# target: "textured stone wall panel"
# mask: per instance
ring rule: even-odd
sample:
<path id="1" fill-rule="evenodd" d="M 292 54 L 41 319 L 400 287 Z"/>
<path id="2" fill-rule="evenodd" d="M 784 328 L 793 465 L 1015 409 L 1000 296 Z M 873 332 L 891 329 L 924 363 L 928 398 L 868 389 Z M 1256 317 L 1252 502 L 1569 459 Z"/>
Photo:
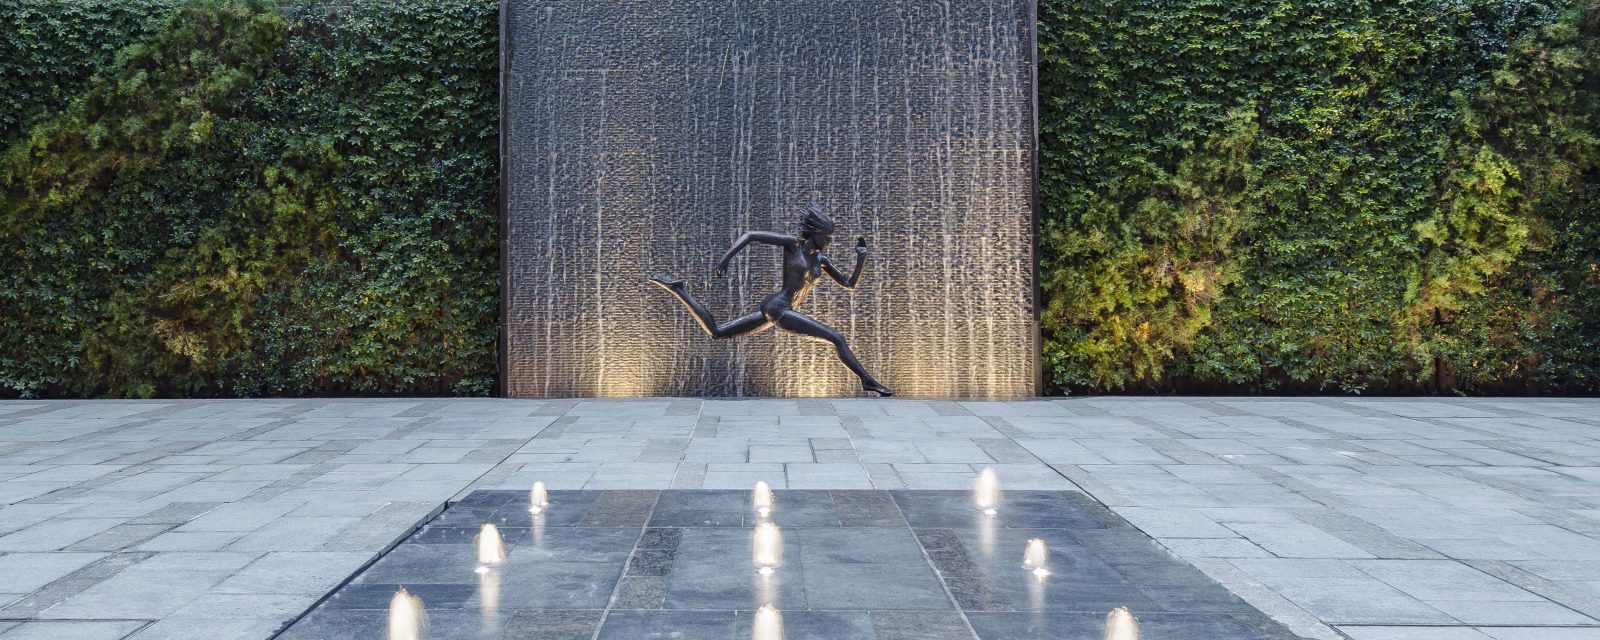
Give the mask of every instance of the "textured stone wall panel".
<path id="1" fill-rule="evenodd" d="M 735 260 L 726 279 L 710 276 L 715 259 L 745 230 L 795 231 L 802 206 L 815 199 L 837 218 L 834 260 L 848 270 L 857 234 L 873 247 L 862 285 L 852 293 L 826 282 L 798 309 L 842 331 L 867 368 L 904 396 L 1013 397 L 1037 393 L 1037 343 L 1033 276 L 1031 35 L 1028 0 L 951 0 L 945 3 L 802 0 L 779 2 L 507 0 L 505 119 L 506 157 L 506 392 L 513 396 L 736 395 L 786 396 L 851 395 L 860 387 L 828 347 L 775 331 L 735 341 L 710 341 L 670 295 L 645 282 L 651 272 L 678 275 L 722 322 L 750 312 L 777 287 L 779 249 L 755 244 Z"/>

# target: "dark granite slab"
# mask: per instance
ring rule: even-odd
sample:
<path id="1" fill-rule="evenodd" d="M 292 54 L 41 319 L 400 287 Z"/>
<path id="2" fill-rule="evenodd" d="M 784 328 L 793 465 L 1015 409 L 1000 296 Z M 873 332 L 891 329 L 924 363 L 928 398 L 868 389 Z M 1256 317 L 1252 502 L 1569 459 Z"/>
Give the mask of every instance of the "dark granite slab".
<path id="1" fill-rule="evenodd" d="M 758 576 L 751 563 L 751 528 L 759 522 L 746 491 L 555 491 L 542 514 L 530 514 L 524 491 L 480 491 L 470 494 L 352 579 L 278 637 L 286 639 L 385 639 L 387 602 L 401 586 L 422 599 L 430 616 L 429 640 L 462 638 L 739 640 L 751 638 L 755 610 L 768 603 L 781 611 L 785 640 L 998 640 L 1102 638 L 1105 615 L 1113 608 L 1127 606 L 1140 618 L 1145 640 L 1278 640 L 1296 637 L 1087 497 L 1073 491 L 1007 492 L 996 516 L 979 514 L 965 491 L 779 491 L 772 518 L 784 540 L 783 564 L 773 576 Z M 483 523 L 495 523 L 505 540 L 506 562 L 476 573 L 476 539 Z M 1040 579 L 1020 563 L 1028 539 L 1047 541 L 1052 575 Z"/>

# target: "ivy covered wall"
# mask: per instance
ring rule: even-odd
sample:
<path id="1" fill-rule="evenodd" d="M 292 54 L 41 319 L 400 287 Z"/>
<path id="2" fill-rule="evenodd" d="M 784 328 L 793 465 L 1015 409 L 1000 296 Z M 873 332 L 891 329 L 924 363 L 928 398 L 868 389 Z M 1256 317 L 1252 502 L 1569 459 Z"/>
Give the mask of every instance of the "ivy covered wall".
<path id="1" fill-rule="evenodd" d="M 1043 277 L 1048 303 L 1044 316 L 1047 371 L 1059 389 L 1074 391 L 1595 393 L 1600 390 L 1600 152 L 1600 5 L 1509 0 L 1168 2 L 1041 0 L 1040 13 Z"/>
<path id="2" fill-rule="evenodd" d="M 297 5 L 285 16 L 268 3 L 239 0 L 104 0 L 4 0 L 0 5 L 6 94 L 0 95 L 0 199 L 0 392 L 30 396 L 237 396 L 323 394 L 487 394 L 494 388 L 497 277 L 497 3 L 492 0 L 431 0 L 425 3 L 355 0 Z"/>
<path id="3" fill-rule="evenodd" d="M 1600 394 L 1600 0 L 1252 1 L 1039 0 L 1042 269 L 1046 368 L 1055 390 L 1074 392 L 1419 392 Z M 499 302 L 496 209 L 497 31 L 496 0 L 340 0 L 271 4 L 256 0 L 0 0 L 0 396 L 207 396 L 491 393 L 495 382 L 495 321 Z"/>

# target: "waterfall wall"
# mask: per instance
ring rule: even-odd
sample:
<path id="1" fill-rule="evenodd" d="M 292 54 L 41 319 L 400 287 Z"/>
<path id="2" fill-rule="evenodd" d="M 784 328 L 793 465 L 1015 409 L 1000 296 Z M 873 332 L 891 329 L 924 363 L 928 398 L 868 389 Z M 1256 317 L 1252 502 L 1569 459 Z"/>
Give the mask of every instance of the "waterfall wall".
<path id="1" fill-rule="evenodd" d="M 650 273 L 678 275 L 721 322 L 751 312 L 778 287 L 780 249 L 752 244 L 720 279 L 711 273 L 714 262 L 746 229 L 794 233 L 804 205 L 815 200 L 833 214 L 838 228 L 829 256 L 848 273 L 858 235 L 872 247 L 861 286 L 851 293 L 826 281 L 797 309 L 841 331 L 868 370 L 902 395 L 917 397 L 1022 397 L 1039 393 L 1034 234 L 1035 172 L 1032 5 L 1031 0 L 955 0 L 896 2 L 850 0 L 505 0 L 503 7 L 503 376 L 506 395 L 517 397 L 680 395 L 739 396 L 832 396 L 856 394 L 860 386 L 828 346 L 774 331 L 737 340 L 710 341 L 671 295 L 645 281 Z"/>

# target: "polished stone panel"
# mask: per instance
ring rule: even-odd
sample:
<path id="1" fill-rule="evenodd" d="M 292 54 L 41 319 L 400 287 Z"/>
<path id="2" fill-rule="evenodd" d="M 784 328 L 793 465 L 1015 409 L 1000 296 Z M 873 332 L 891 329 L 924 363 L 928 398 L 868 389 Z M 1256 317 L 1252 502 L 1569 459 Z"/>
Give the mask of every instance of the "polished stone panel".
<path id="1" fill-rule="evenodd" d="M 746 491 L 552 491 L 548 509 L 530 515 L 526 492 L 482 490 L 470 493 L 359 574 L 283 633 L 282 639 L 381 638 L 388 599 L 402 586 L 425 601 L 431 624 L 430 638 L 660 638 L 730 640 L 751 638 L 754 611 L 767 603 L 780 610 L 788 640 L 993 640 L 1099 638 L 1106 612 L 1124 605 L 1140 616 L 1149 637 L 1165 640 L 1276 640 L 1296 637 L 1189 565 L 1167 554 L 1142 533 L 1078 491 L 1007 491 L 996 516 L 978 513 L 965 491 L 778 490 L 771 521 L 779 525 L 784 541 L 783 565 L 773 576 L 759 576 L 751 565 L 751 528 L 759 522 Z M 476 574 L 475 535 L 489 521 L 498 525 L 508 553 L 506 563 Z M 1021 566 L 1022 550 L 1035 537 L 1049 543 L 1053 576 L 1038 579 Z M 606 516 L 613 506 L 626 516 Z"/>

